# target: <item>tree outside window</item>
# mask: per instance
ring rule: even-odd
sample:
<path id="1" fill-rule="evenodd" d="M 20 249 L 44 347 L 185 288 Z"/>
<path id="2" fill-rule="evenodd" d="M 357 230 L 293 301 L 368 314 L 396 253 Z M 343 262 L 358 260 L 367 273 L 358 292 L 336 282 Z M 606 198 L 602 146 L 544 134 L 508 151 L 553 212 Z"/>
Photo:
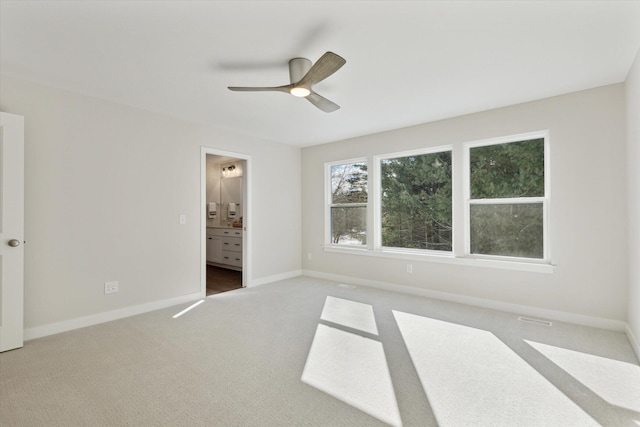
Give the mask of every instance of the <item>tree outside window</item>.
<path id="1" fill-rule="evenodd" d="M 381 187 L 381 226 L 382 246 L 387 247 L 445 251 L 452 251 L 452 158 L 451 151 L 438 152 L 384 159 L 380 161 Z"/>
<path id="2" fill-rule="evenodd" d="M 366 161 L 335 165 L 330 166 L 330 180 L 331 186 L 330 205 L 331 227 L 331 243 L 338 245 L 367 245 L 366 223 L 368 195 L 367 190 L 368 173 Z"/>
<path id="3" fill-rule="evenodd" d="M 470 237 L 470 254 L 476 254 L 544 259 L 544 222 L 546 205 L 545 182 L 545 138 L 538 138 L 529 140 L 474 147 L 469 148 L 469 179 L 470 196 L 469 205 Z"/>

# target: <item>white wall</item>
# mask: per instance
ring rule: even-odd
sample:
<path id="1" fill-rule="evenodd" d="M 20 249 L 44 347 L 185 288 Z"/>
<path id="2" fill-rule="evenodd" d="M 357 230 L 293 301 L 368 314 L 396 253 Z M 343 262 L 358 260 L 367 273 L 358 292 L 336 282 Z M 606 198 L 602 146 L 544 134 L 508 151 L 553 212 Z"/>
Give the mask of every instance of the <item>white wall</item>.
<path id="1" fill-rule="evenodd" d="M 640 318 L 640 50 L 625 82 L 627 130 L 628 209 L 628 236 L 629 284 L 628 307 L 628 322 L 630 329 L 631 340 L 637 355 L 640 359 Z"/>
<path id="2" fill-rule="evenodd" d="M 25 220 L 25 328 L 32 328 L 192 294 L 200 291 L 200 243 L 201 235 L 200 164 L 201 146 L 250 155 L 252 160 L 253 212 L 250 234 L 254 253 L 250 283 L 300 270 L 300 149 L 242 136 L 93 98 L 5 77 L 1 81 L 0 110 L 25 116 L 26 127 L 25 138 L 26 209 Z M 103 295 L 103 282 L 120 281 L 119 294 Z M 179 214 L 187 214 L 187 225 L 179 225 Z M 285 172 L 273 165 L 284 163 L 290 165 Z"/>
<path id="3" fill-rule="evenodd" d="M 393 131 L 302 149 L 303 180 L 303 232 L 302 251 L 312 253 L 312 261 L 303 256 L 303 269 L 311 274 L 343 276 L 406 286 L 410 289 L 426 290 L 568 313 L 591 318 L 610 319 L 619 325 L 627 319 L 626 194 L 625 170 L 624 85 L 619 84 L 567 95 Z M 448 144 L 453 144 L 547 129 L 551 132 L 551 226 L 550 244 L 553 264 L 557 266 L 553 274 L 526 272 L 428 262 L 413 262 L 413 274 L 406 273 L 406 261 L 323 251 L 324 200 L 323 195 L 323 166 L 325 162 Z M 439 102 L 436 98 L 424 102 Z"/>

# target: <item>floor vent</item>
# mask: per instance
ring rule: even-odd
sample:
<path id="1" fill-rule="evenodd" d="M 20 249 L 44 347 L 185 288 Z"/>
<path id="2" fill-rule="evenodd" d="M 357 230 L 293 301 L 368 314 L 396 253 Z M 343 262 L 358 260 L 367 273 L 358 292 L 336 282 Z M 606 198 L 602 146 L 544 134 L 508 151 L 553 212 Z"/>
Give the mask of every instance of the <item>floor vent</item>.
<path id="1" fill-rule="evenodd" d="M 524 322 L 536 324 L 546 326 L 552 326 L 552 322 L 544 320 L 537 319 L 525 317 L 518 317 L 518 320 Z"/>
<path id="2" fill-rule="evenodd" d="M 352 289 L 357 287 L 355 285 L 343 284 L 338 284 L 337 286 L 339 287 Z"/>

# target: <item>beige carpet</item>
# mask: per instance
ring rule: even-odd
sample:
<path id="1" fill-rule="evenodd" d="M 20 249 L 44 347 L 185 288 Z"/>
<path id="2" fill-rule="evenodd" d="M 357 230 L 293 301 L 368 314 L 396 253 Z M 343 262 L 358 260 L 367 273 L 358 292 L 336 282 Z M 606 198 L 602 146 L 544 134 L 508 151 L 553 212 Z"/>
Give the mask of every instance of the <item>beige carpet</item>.
<path id="1" fill-rule="evenodd" d="M 640 423 L 640 368 L 624 334 L 555 322 L 549 327 L 517 321 L 518 315 L 302 277 L 267 285 L 215 295 L 178 318 L 171 317 L 189 305 L 184 305 L 27 342 L 23 349 L 0 354 L 0 426 L 380 426 L 577 426 L 594 425 L 639 427 Z"/>

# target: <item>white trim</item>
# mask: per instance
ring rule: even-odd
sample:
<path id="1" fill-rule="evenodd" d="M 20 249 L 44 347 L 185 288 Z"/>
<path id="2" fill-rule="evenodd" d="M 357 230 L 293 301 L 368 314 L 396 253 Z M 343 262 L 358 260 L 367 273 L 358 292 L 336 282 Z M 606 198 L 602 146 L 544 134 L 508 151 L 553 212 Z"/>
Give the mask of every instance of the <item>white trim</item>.
<path id="1" fill-rule="evenodd" d="M 477 267 L 501 269 L 529 272 L 552 274 L 556 267 L 543 261 L 533 260 L 526 258 L 494 257 L 489 258 L 473 257 L 456 256 L 450 252 L 426 251 L 397 248 L 383 248 L 376 250 L 370 250 L 365 247 L 328 245 L 323 247 L 323 251 L 346 254 L 408 260 L 412 261 L 441 263 Z"/>
<path id="2" fill-rule="evenodd" d="M 330 208 L 331 207 L 335 207 L 339 208 L 344 207 L 348 208 L 351 207 L 367 207 L 368 203 L 359 202 L 355 202 L 353 203 L 341 203 L 331 204 Z"/>
<path id="3" fill-rule="evenodd" d="M 551 134 L 549 130 L 540 131 L 544 136 L 544 170 L 545 198 L 545 202 L 543 224 L 543 249 L 544 259 L 551 264 L 552 260 L 552 255 L 550 241 L 551 231 L 550 233 L 551 214 L 550 216 L 551 208 L 551 166 L 550 168 L 551 158 L 550 154 L 551 146 L 550 142 L 551 138 Z"/>
<path id="4" fill-rule="evenodd" d="M 440 153 L 448 151 L 453 151 L 453 144 L 448 144 L 444 145 L 441 145 L 405 151 L 382 154 L 374 156 L 374 161 L 379 162 L 382 160 L 394 159 L 399 158 L 414 156 L 418 156 L 427 154 L 431 154 Z"/>
<path id="5" fill-rule="evenodd" d="M 381 198 L 382 194 L 381 182 L 382 178 L 381 173 L 381 161 L 386 160 L 408 157 L 449 152 L 451 157 L 451 192 L 451 201 L 452 215 L 451 219 L 452 235 L 452 252 L 455 253 L 454 227 L 453 226 L 455 212 L 454 211 L 454 203 L 456 195 L 454 186 L 455 182 L 454 165 L 454 146 L 450 144 L 405 151 L 372 156 L 372 163 L 371 168 L 373 172 L 368 178 L 373 182 L 370 198 L 374 209 L 370 209 L 372 218 L 372 222 L 374 229 L 372 233 L 373 237 L 373 244 L 369 245 L 369 249 L 374 251 L 383 249 L 382 243 L 381 216 L 382 202 Z"/>
<path id="6" fill-rule="evenodd" d="M 200 292 L 196 292 L 188 295 L 162 300 L 124 308 L 100 313 L 45 325 L 24 329 L 25 340 L 30 340 L 69 331 L 124 318 L 157 310 L 194 301 L 202 298 Z"/>
<path id="7" fill-rule="evenodd" d="M 302 270 L 298 269 L 296 270 L 292 270 L 288 272 L 278 274 L 250 280 L 246 287 L 253 287 L 284 280 L 290 279 L 302 275 Z"/>
<path id="8" fill-rule="evenodd" d="M 303 276 L 311 277 L 380 289 L 395 292 L 442 300 L 511 313 L 558 321 L 622 332 L 627 326 L 625 322 L 617 320 L 583 315 L 535 307 L 455 294 L 382 282 L 309 270 L 302 270 Z"/>
<path id="9" fill-rule="evenodd" d="M 547 199 L 543 197 L 519 197 L 517 198 L 497 198 L 475 199 L 470 199 L 468 203 L 475 205 L 479 205 L 514 204 L 543 204 Z"/>
<path id="10" fill-rule="evenodd" d="M 640 343 L 636 338 L 633 333 L 633 332 L 628 324 L 626 324 L 625 332 L 630 344 L 636 355 L 636 357 L 640 362 Z"/>
<path id="11" fill-rule="evenodd" d="M 542 203 L 543 209 L 543 261 L 551 264 L 551 255 L 549 242 L 550 202 L 550 132 L 548 129 L 539 131 L 504 136 L 476 141 L 463 142 L 463 189 L 464 211 L 464 256 L 475 256 L 481 254 L 472 254 L 470 246 L 470 216 L 471 205 L 490 204 L 517 204 Z M 544 197 L 489 199 L 471 199 L 470 188 L 470 150 L 473 148 L 519 142 L 543 138 L 544 152 Z M 495 256 L 482 254 L 489 259 Z M 495 257 L 496 261 L 502 257 Z"/>
<path id="12" fill-rule="evenodd" d="M 206 297 L 206 268 L 207 264 L 206 255 L 206 223 L 207 219 L 206 208 L 207 204 L 206 195 L 206 158 L 207 154 L 216 156 L 231 157 L 245 161 L 243 176 L 243 231 L 242 242 L 243 248 L 242 255 L 243 259 L 242 266 L 243 271 L 242 278 L 242 283 L 243 287 L 248 286 L 252 271 L 252 229 L 251 225 L 252 219 L 252 179 L 253 177 L 251 156 L 246 154 L 232 152 L 201 146 L 201 160 L 200 183 L 201 190 L 200 217 L 201 228 L 200 232 L 201 262 L 201 287 L 201 298 Z"/>
<path id="13" fill-rule="evenodd" d="M 464 164 L 465 158 L 463 144 L 454 144 L 452 152 L 452 253 L 458 257 L 464 256 L 465 250 L 465 237 L 469 231 L 466 230 L 465 203 L 464 186 L 466 169 Z"/>
<path id="14" fill-rule="evenodd" d="M 381 174 L 380 159 L 376 156 L 371 156 L 371 163 L 370 168 L 372 172 L 371 176 L 375 179 L 368 179 L 368 189 L 371 190 L 369 201 L 372 207 L 368 209 L 367 216 L 368 224 L 371 224 L 371 229 L 368 228 L 367 233 L 368 231 L 367 237 L 371 236 L 371 238 L 367 240 L 369 250 L 375 250 L 382 246 L 381 213 Z"/>
<path id="15" fill-rule="evenodd" d="M 371 193 L 370 177 L 371 175 L 369 169 L 370 165 L 368 157 L 358 157 L 358 158 L 327 162 L 324 163 L 324 199 L 325 203 L 324 212 L 324 239 L 325 245 L 332 245 L 331 209 L 333 207 L 366 207 L 366 222 L 365 226 L 367 245 L 361 245 L 361 247 L 366 247 L 370 245 L 370 234 L 371 228 L 369 219 L 370 213 Z M 333 204 L 331 184 L 331 167 L 335 166 L 355 164 L 356 163 L 365 163 L 367 166 L 367 203 L 342 204 Z M 336 244 L 335 246 L 340 246 Z"/>
<path id="16" fill-rule="evenodd" d="M 465 148 L 473 147 L 477 147 L 502 144 L 514 142 L 520 142 L 532 139 L 543 138 L 548 138 L 550 133 L 548 129 L 544 130 L 541 130 L 518 134 L 512 135 L 508 135 L 480 140 L 469 141 L 464 143 Z"/>

